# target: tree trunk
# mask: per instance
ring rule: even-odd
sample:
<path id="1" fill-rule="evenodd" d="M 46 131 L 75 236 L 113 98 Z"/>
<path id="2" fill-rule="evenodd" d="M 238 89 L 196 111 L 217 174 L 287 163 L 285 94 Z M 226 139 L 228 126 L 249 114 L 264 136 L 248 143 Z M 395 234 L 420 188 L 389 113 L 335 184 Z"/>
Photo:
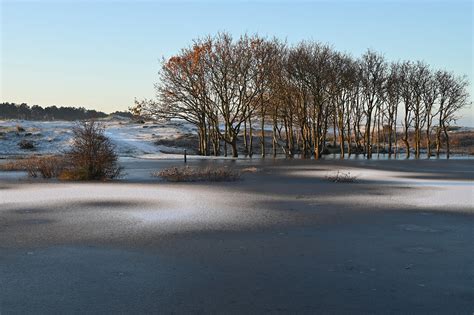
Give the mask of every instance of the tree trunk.
<path id="1" fill-rule="evenodd" d="M 319 157 L 319 147 L 316 134 L 316 124 L 313 118 L 313 122 L 311 125 L 311 138 L 313 138 L 313 152 L 314 158 L 316 161 Z M 311 154 L 310 155 L 311 157 Z"/>
<path id="2" fill-rule="evenodd" d="M 338 114 L 338 123 L 339 135 L 340 153 L 340 158 L 343 159 L 345 158 L 344 135 L 344 112 Z"/>
<path id="3" fill-rule="evenodd" d="M 366 148 L 366 155 L 367 159 L 371 159 L 372 155 L 371 139 L 371 113 L 370 111 L 367 115 L 367 120 L 365 133 L 365 137 L 366 143 L 365 142 Z"/>
<path id="4" fill-rule="evenodd" d="M 348 156 L 350 159 L 352 151 L 351 148 L 351 132 L 350 116 L 348 116 L 347 120 L 346 121 L 346 131 L 347 137 L 348 151 L 347 149 Z M 349 108 L 347 112 L 349 115 L 350 115 Z"/>
<path id="5" fill-rule="evenodd" d="M 249 156 L 252 157 L 253 155 L 253 134 L 252 125 L 252 121 L 249 117 L 249 137 L 250 135 L 249 144 Z"/>
<path id="6" fill-rule="evenodd" d="M 408 139 L 409 128 L 408 125 L 405 125 L 404 136 L 405 137 L 401 140 L 404 142 L 406 150 L 406 159 L 409 159 L 410 155 L 410 147 Z"/>
<path id="7" fill-rule="evenodd" d="M 446 158 L 449 159 L 450 157 L 450 148 L 449 137 L 446 126 L 443 126 L 443 130 L 446 140 Z"/>
<path id="8" fill-rule="evenodd" d="M 410 147 L 408 139 L 408 136 L 407 133 L 403 139 L 404 145 L 405 143 L 406 153 L 406 159 L 409 159 L 410 155 Z"/>
<path id="9" fill-rule="evenodd" d="M 427 158 L 430 159 L 431 157 L 431 142 L 430 135 L 431 127 L 429 122 L 428 122 L 426 131 L 426 135 L 427 139 L 426 138 L 427 154 Z"/>
<path id="10" fill-rule="evenodd" d="M 319 150 L 318 155 L 320 159 L 322 156 L 323 151 L 326 151 L 326 140 L 328 128 L 328 115 L 325 115 L 324 124 L 322 135 L 322 138 L 321 135 L 318 139 L 319 144 L 320 142 L 319 148 L 320 146 Z M 321 148 L 322 145 L 322 150 Z"/>
<path id="11" fill-rule="evenodd" d="M 204 155 L 204 148 L 203 141 L 204 133 L 203 128 L 204 127 L 200 126 L 198 128 L 198 154 L 200 155 Z"/>
<path id="12" fill-rule="evenodd" d="M 392 136 L 393 138 L 392 132 L 393 134 L 392 130 L 392 126 L 388 127 L 390 128 L 388 132 L 388 154 L 390 159 L 392 156 Z"/>
<path id="13" fill-rule="evenodd" d="M 289 129 L 289 144 L 288 153 L 290 157 L 293 157 L 294 153 L 294 135 L 292 122 L 292 118 L 290 115 L 288 127 Z"/>
<path id="14" fill-rule="evenodd" d="M 393 127 L 393 140 L 395 144 L 395 151 L 394 149 L 395 158 L 397 158 L 398 149 L 397 132 L 397 108 L 395 105 L 395 108 L 392 121 Z"/>
<path id="15" fill-rule="evenodd" d="M 247 125 L 247 121 L 245 118 L 244 123 L 244 144 L 245 156 L 247 156 L 249 152 L 248 143 L 247 135 L 248 135 Z"/>
<path id="16" fill-rule="evenodd" d="M 234 157 L 238 157 L 237 142 L 237 136 L 233 136 L 232 139 L 231 143 L 232 151 L 232 156 Z"/>
<path id="17" fill-rule="evenodd" d="M 265 124 L 265 116 L 266 115 L 262 114 L 261 121 L 261 154 L 262 158 L 265 158 L 266 153 L 265 150 L 265 128 L 264 130 Z"/>
<path id="18" fill-rule="evenodd" d="M 205 138 L 206 152 L 206 156 L 209 156 L 210 154 L 210 150 L 211 150 L 210 146 L 210 142 L 211 142 L 210 138 L 211 130 L 210 132 L 211 127 L 209 121 L 205 126 L 205 133 L 206 131 Z"/>
<path id="19" fill-rule="evenodd" d="M 377 108 L 376 111 L 376 119 L 374 119 L 374 127 L 373 129 L 375 134 L 376 131 L 376 137 L 377 153 L 377 157 L 381 156 L 380 155 L 380 108 Z M 375 125 L 377 124 L 377 129 L 375 129 Z"/>
<path id="20" fill-rule="evenodd" d="M 213 144 L 214 154 L 215 156 L 219 156 L 220 154 L 220 138 L 218 130 L 219 126 L 218 120 L 217 119 L 214 123 L 213 132 Z"/>
<path id="21" fill-rule="evenodd" d="M 418 122 L 416 122 L 415 129 L 415 158 L 418 159 L 420 158 L 421 135 L 420 134 L 420 123 Z"/>
<path id="22" fill-rule="evenodd" d="M 437 130 L 436 131 L 436 157 L 439 158 L 441 149 L 441 126 L 438 126 Z"/>
<path id="23" fill-rule="evenodd" d="M 277 146 L 276 139 L 277 123 L 276 116 L 274 116 L 273 121 L 272 140 L 273 138 L 272 145 L 273 153 L 273 157 L 275 158 L 277 153 L 276 144 Z"/>
<path id="24" fill-rule="evenodd" d="M 345 158 L 345 154 L 344 141 L 344 130 L 342 129 L 340 129 L 339 132 L 340 151 L 340 158 L 343 159 Z"/>
<path id="25" fill-rule="evenodd" d="M 285 145 L 286 153 L 287 151 L 286 157 L 288 157 L 289 147 L 289 136 L 288 121 L 285 115 L 283 118 L 283 119 L 285 131 Z"/>
<path id="26" fill-rule="evenodd" d="M 225 124 L 225 134 L 224 149 L 224 155 L 226 158 L 228 154 L 227 147 L 227 141 L 226 141 L 228 137 L 228 130 L 227 121 Z"/>

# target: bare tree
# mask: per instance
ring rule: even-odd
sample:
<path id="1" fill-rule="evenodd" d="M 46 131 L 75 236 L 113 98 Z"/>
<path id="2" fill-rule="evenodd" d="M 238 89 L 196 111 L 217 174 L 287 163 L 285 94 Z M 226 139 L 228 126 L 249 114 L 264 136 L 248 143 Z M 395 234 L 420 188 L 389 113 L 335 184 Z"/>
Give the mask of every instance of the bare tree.
<path id="1" fill-rule="evenodd" d="M 338 53 L 333 56 L 332 71 L 333 75 L 332 77 L 330 90 L 333 94 L 336 123 L 340 149 L 340 158 L 344 160 L 345 154 L 345 140 L 346 128 L 348 133 L 350 133 L 350 113 L 351 101 L 354 95 L 357 77 L 357 66 L 353 60 L 348 56 L 343 54 Z M 350 149 L 350 140 L 346 143 Z M 334 131 L 334 138 L 336 138 L 336 131 Z"/>
<path id="2" fill-rule="evenodd" d="M 388 153 L 390 158 L 393 153 L 393 143 L 395 143 L 395 149 L 397 146 L 397 135 L 396 131 L 397 123 L 397 117 L 398 107 L 400 103 L 401 82 L 400 65 L 399 63 L 392 63 L 390 67 L 390 73 L 387 79 L 386 85 L 386 89 L 385 100 L 387 110 L 386 110 L 388 126 Z"/>
<path id="3" fill-rule="evenodd" d="M 427 80 L 423 80 L 422 91 L 422 97 L 425 109 L 424 112 L 423 123 L 422 123 L 425 127 L 426 136 L 426 140 L 427 158 L 429 159 L 432 153 L 431 148 L 431 136 L 432 126 L 433 120 L 436 114 L 434 107 L 439 95 L 439 85 L 435 75 L 430 70 Z"/>
<path id="4" fill-rule="evenodd" d="M 423 101 L 423 96 L 424 88 L 428 83 L 430 79 L 430 73 L 429 69 L 427 65 L 421 62 L 418 62 L 412 65 L 412 74 L 409 82 L 412 92 L 412 107 L 414 127 L 415 153 L 415 158 L 419 159 L 420 155 L 421 145 L 421 138 L 422 130 L 424 126 L 426 114 L 426 109 L 425 105 Z"/>
<path id="5" fill-rule="evenodd" d="M 451 73 L 444 71 L 439 71 L 437 74 L 437 79 L 439 86 L 439 97 L 440 97 L 438 114 L 439 122 L 436 139 L 437 139 L 437 156 L 439 157 L 441 146 L 441 132 L 443 132 L 446 142 L 446 156 L 448 160 L 450 156 L 449 129 L 451 123 L 455 122 L 458 117 L 457 114 L 463 107 L 470 105 L 469 100 L 469 95 L 467 91 L 468 82 L 466 77 L 457 77 Z"/>
<path id="6" fill-rule="evenodd" d="M 204 54 L 208 54 L 210 48 L 211 42 L 207 40 L 205 41 L 196 41 L 193 46 L 182 50 L 179 55 L 172 57 L 168 60 L 163 60 L 160 75 L 160 81 L 155 86 L 158 101 L 147 100 L 135 101 L 135 105 L 133 111 L 137 114 L 147 117 L 170 119 L 175 118 L 183 119 L 197 127 L 199 139 L 199 151 L 201 155 L 209 155 L 208 141 L 207 122 L 208 117 L 207 112 L 209 100 L 205 65 L 203 61 Z"/>
<path id="7" fill-rule="evenodd" d="M 362 91 L 364 99 L 364 111 L 366 118 L 365 136 L 366 154 L 369 160 L 372 156 L 371 129 L 373 110 L 381 106 L 383 99 L 383 91 L 386 78 L 386 70 L 387 66 L 382 55 L 381 55 L 369 50 L 363 55 L 361 60 L 362 74 L 361 79 L 362 87 Z"/>
<path id="8" fill-rule="evenodd" d="M 242 125 L 253 114 L 255 107 L 251 106 L 256 100 L 258 96 L 258 89 L 252 84 L 255 82 L 257 73 L 251 48 L 252 39 L 245 35 L 234 43 L 231 36 L 226 33 L 219 33 L 213 42 L 212 51 L 207 61 L 210 70 L 209 75 L 209 79 L 214 97 L 213 100 L 219 113 L 223 120 L 225 130 L 223 133 L 218 129 L 222 140 L 223 140 L 232 147 L 232 156 L 238 157 L 237 144 L 237 139 Z"/>
<path id="9" fill-rule="evenodd" d="M 403 101 L 404 117 L 402 124 L 403 126 L 403 137 L 402 139 L 405 145 L 406 155 L 407 160 L 410 156 L 409 132 L 412 121 L 413 101 L 414 96 L 412 85 L 413 80 L 414 82 L 413 64 L 409 62 L 404 62 L 401 67 L 401 96 Z"/>

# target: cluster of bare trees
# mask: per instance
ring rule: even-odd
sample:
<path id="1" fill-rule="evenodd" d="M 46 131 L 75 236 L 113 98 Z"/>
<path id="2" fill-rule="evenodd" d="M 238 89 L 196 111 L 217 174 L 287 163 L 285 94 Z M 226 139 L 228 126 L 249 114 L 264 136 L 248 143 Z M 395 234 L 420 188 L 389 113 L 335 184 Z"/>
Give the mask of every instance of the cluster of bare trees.
<path id="1" fill-rule="evenodd" d="M 381 54 L 369 50 L 361 57 L 357 59 L 321 43 L 305 41 L 291 47 L 278 40 L 245 35 L 235 40 L 228 33 L 221 33 L 213 37 L 195 40 L 192 46 L 183 49 L 178 55 L 163 61 L 159 82 L 155 85 L 158 99 L 137 101 L 132 110 L 137 114 L 159 118 L 181 118 L 196 126 L 199 136 L 199 152 L 203 155 L 226 155 L 229 146 L 233 156 L 238 156 L 238 140 L 242 143 L 243 153 L 251 156 L 258 147 L 262 157 L 266 154 L 266 141 L 271 142 L 273 156 L 280 152 L 290 157 L 299 154 L 304 157 L 320 158 L 329 146 L 339 148 L 341 158 L 356 153 L 363 153 L 370 159 L 374 152 L 387 152 L 390 156 L 404 150 L 408 158 L 414 142 L 414 154 L 418 159 L 424 146 L 429 158 L 433 150 L 432 137 L 435 142 L 437 156 L 441 151 L 444 143 L 449 158 L 449 127 L 456 119 L 460 109 L 468 104 L 469 100 L 467 79 L 442 70 L 435 71 L 423 62 L 404 62 L 388 63 Z M 397 147 L 399 142 L 404 143 L 404 148 Z M 260 142 L 255 145 L 254 138 Z"/>

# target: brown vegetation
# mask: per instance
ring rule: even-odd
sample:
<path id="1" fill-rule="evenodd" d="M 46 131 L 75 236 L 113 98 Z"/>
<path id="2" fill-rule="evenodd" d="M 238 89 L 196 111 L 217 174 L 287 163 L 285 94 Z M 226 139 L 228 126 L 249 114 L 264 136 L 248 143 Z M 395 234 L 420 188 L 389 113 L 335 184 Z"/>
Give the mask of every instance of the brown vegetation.
<path id="1" fill-rule="evenodd" d="M 26 171 L 30 177 L 54 178 L 59 176 L 64 170 L 67 164 L 65 158 L 62 156 L 33 156 L 22 159 L 19 159 L 6 163 L 1 166 L 1 169 L 5 171 Z"/>
<path id="2" fill-rule="evenodd" d="M 208 181 L 214 182 L 217 181 L 234 181 L 240 178 L 240 172 L 236 170 L 226 167 L 193 167 L 186 166 L 182 167 L 175 167 L 167 168 L 152 174 L 153 176 L 160 177 L 168 181 L 175 182 L 185 182 Z"/>
<path id="3" fill-rule="evenodd" d="M 106 180 L 115 178 L 119 176 L 121 172 L 121 168 L 117 164 L 118 158 L 114 146 L 109 139 L 104 134 L 104 128 L 95 121 L 86 122 L 86 121 L 73 128 L 73 142 L 70 150 L 65 154 L 69 164 L 61 176 L 62 179 L 79 180 Z"/>

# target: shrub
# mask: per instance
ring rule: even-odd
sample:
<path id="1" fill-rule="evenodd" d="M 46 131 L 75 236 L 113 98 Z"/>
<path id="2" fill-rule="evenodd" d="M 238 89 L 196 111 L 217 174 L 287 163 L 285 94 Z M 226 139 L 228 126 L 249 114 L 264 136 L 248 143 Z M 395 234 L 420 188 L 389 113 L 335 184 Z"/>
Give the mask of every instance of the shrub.
<path id="1" fill-rule="evenodd" d="M 58 177 L 65 168 L 67 163 L 64 157 L 60 156 L 46 156 L 38 159 L 37 163 L 37 167 L 39 172 L 43 178 L 53 178 Z"/>
<path id="2" fill-rule="evenodd" d="M 21 149 L 30 150 L 36 149 L 35 148 L 35 143 L 29 140 L 23 140 L 19 142 L 18 145 Z"/>
<path id="3" fill-rule="evenodd" d="M 118 157 L 115 151 L 115 147 L 111 142 L 104 134 L 104 128 L 95 121 L 85 122 L 76 125 L 73 129 L 73 136 L 71 148 L 66 154 L 69 165 L 60 176 L 61 179 L 80 180 L 106 180 L 118 177 L 121 172 L 121 168 L 117 165 Z"/>
<path id="4" fill-rule="evenodd" d="M 356 182 L 357 177 L 350 174 L 350 172 L 346 172 L 338 171 L 335 174 L 331 175 L 327 175 L 326 178 L 328 180 L 335 183 L 352 183 Z"/>
<path id="5" fill-rule="evenodd" d="M 18 125 L 16 127 L 17 132 L 24 132 L 25 130 L 22 126 Z"/>
<path id="6" fill-rule="evenodd" d="M 184 166 L 186 167 L 173 167 L 164 169 L 158 172 L 155 172 L 151 175 L 161 177 L 167 181 L 176 182 L 184 182 L 207 181 L 234 181 L 240 178 L 240 172 L 226 167 L 207 167 L 203 168 Z"/>

